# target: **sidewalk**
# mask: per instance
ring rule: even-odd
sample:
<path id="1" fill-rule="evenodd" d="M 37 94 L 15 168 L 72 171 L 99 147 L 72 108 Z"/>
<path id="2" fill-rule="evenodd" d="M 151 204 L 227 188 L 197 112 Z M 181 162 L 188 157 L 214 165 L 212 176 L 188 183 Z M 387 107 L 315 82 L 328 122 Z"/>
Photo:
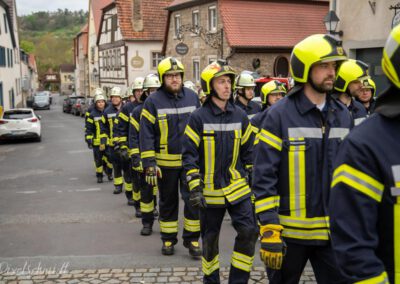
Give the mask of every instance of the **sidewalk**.
<path id="1" fill-rule="evenodd" d="M 185 284 L 202 284 L 202 273 L 200 267 L 175 267 L 173 268 L 147 268 L 125 269 L 119 269 L 77 270 L 65 271 L 61 274 L 49 271 L 47 272 L 41 271 L 29 273 L 7 272 L 0 271 L 0 284 L 20 284 L 43 283 L 48 284 L 55 283 L 78 284 L 98 284 L 102 283 L 117 284 L 139 283 L 143 284 L 148 283 L 154 284 L 163 283 L 176 284 L 174 283 Z M 250 279 L 249 284 L 260 283 L 268 283 L 265 273 L 264 267 L 254 267 Z M 316 283 L 311 267 L 306 267 L 300 282 L 300 284 L 312 284 Z M 229 272 L 228 268 L 221 268 L 220 272 L 222 283 L 228 283 L 228 278 Z"/>

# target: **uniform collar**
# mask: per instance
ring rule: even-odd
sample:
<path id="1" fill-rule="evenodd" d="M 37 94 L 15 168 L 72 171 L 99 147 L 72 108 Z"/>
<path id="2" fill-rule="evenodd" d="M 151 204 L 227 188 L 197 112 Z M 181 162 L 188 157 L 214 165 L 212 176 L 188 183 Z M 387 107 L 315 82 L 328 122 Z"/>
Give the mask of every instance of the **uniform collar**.
<path id="1" fill-rule="evenodd" d="M 293 92 L 289 92 L 288 96 L 294 96 L 294 98 L 296 102 L 297 107 L 302 115 L 314 109 L 317 109 L 316 105 L 311 102 L 305 95 L 303 86 L 294 86 L 296 87 L 292 88 Z M 331 94 L 327 94 L 326 99 L 326 104 L 324 108 L 325 109 L 332 108 L 336 110 L 337 108 L 333 102 L 332 104 L 332 99 Z"/>
<path id="2" fill-rule="evenodd" d="M 224 111 L 217 106 L 212 100 L 211 97 L 207 100 L 206 104 L 209 105 L 211 110 L 212 110 L 213 114 L 217 116 L 222 114 L 225 113 L 229 112 L 233 112 L 235 107 L 234 106 L 231 100 L 228 100 L 226 108 L 226 110 Z"/>
<path id="3" fill-rule="evenodd" d="M 179 92 L 177 96 L 175 96 L 175 95 L 168 92 L 165 88 L 166 87 L 162 87 L 160 90 L 170 98 L 175 98 L 179 99 L 184 97 L 184 88 L 182 87 L 180 92 Z"/>

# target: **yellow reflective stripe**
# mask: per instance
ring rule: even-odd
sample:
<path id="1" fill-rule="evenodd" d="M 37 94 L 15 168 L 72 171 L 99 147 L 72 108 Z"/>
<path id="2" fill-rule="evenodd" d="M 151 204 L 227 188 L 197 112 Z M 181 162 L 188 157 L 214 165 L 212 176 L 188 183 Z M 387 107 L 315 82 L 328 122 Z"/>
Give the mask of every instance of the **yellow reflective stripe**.
<path id="1" fill-rule="evenodd" d="M 241 145 L 244 145 L 248 141 L 251 136 L 253 132 L 251 124 L 248 124 L 248 127 L 247 127 L 245 132 L 243 136 L 242 137 L 241 141 Z M 235 131 L 236 133 L 236 130 Z"/>
<path id="2" fill-rule="evenodd" d="M 122 112 L 121 111 L 118 115 L 118 118 L 121 118 L 123 121 L 128 122 L 129 121 L 129 117 L 127 116 Z"/>
<path id="3" fill-rule="evenodd" d="M 95 127 L 96 135 L 95 135 L 98 139 L 100 136 L 100 125 L 98 120 L 96 121 L 95 122 Z"/>
<path id="4" fill-rule="evenodd" d="M 93 139 L 93 135 L 88 135 L 87 134 L 86 139 Z"/>
<path id="5" fill-rule="evenodd" d="M 199 232 L 200 230 L 200 221 L 198 220 L 192 220 L 184 218 L 184 228 L 186 231 L 195 232 Z"/>
<path id="6" fill-rule="evenodd" d="M 135 131 L 139 131 L 139 124 L 135 118 L 131 116 L 130 117 L 130 124 L 132 124 L 132 126 L 137 130 Z"/>
<path id="7" fill-rule="evenodd" d="M 153 195 L 156 196 L 158 191 L 158 187 L 156 186 L 154 186 L 153 189 Z"/>
<path id="8" fill-rule="evenodd" d="M 263 128 L 259 134 L 259 139 L 268 145 L 280 151 L 282 150 L 282 139 L 279 138 L 279 137 L 264 129 Z"/>
<path id="9" fill-rule="evenodd" d="M 212 205 L 224 205 L 225 203 L 225 198 L 223 197 L 214 197 L 204 196 L 207 204 Z"/>
<path id="10" fill-rule="evenodd" d="M 93 123 L 94 122 L 92 118 L 88 117 L 87 120 L 87 122 L 91 123 L 92 125 Z"/>
<path id="11" fill-rule="evenodd" d="M 182 167 L 182 161 L 169 161 L 161 160 L 157 160 L 157 165 L 159 165 L 161 167 Z"/>
<path id="12" fill-rule="evenodd" d="M 211 136 L 203 135 L 204 149 L 204 164 L 205 168 L 204 177 L 204 182 L 208 188 L 213 188 L 214 180 L 215 157 L 215 140 L 214 136 Z M 208 131 L 204 131 L 204 134 L 214 134 L 214 130 L 210 130 Z"/>
<path id="13" fill-rule="evenodd" d="M 195 179 L 188 182 L 189 189 L 190 191 L 194 189 L 196 187 L 200 185 L 200 179 Z"/>
<path id="14" fill-rule="evenodd" d="M 279 218 L 281 225 L 286 226 L 298 228 L 310 229 L 325 228 L 329 228 L 329 217 L 327 216 L 323 217 L 319 217 L 305 218 L 282 215 L 279 215 Z"/>
<path id="15" fill-rule="evenodd" d="M 141 158 L 143 159 L 147 158 L 151 158 L 155 157 L 155 152 L 154 150 L 151 150 L 147 151 L 141 152 Z"/>
<path id="16" fill-rule="evenodd" d="M 235 136 L 232 154 L 232 162 L 229 168 L 229 171 L 231 175 L 231 178 L 236 180 L 237 179 L 241 178 L 241 177 L 240 173 L 236 170 L 236 165 L 239 154 L 240 146 L 240 142 L 241 130 L 234 130 L 234 134 Z"/>
<path id="17" fill-rule="evenodd" d="M 246 179 L 244 178 L 237 180 L 232 183 L 228 186 L 224 188 L 222 188 L 223 193 L 226 195 L 228 195 L 232 193 L 238 189 L 242 187 L 247 185 Z"/>
<path id="18" fill-rule="evenodd" d="M 259 132 L 259 128 L 253 125 L 251 127 L 254 134 L 258 134 Z"/>
<path id="19" fill-rule="evenodd" d="M 247 184 L 246 186 L 240 189 L 239 189 L 232 193 L 226 196 L 226 199 L 231 203 L 237 200 L 246 195 L 251 193 L 251 190 L 249 186 Z"/>
<path id="20" fill-rule="evenodd" d="M 356 282 L 354 283 L 357 284 L 389 284 L 389 282 L 388 277 L 386 272 L 385 271 L 380 274 L 380 275 L 364 280 Z M 399 282 L 396 282 L 397 279 L 395 281 L 396 284 L 397 283 Z M 396 274 L 396 279 L 398 276 Z"/>
<path id="21" fill-rule="evenodd" d="M 332 184 L 331 186 L 332 188 L 337 184 L 341 182 L 353 188 L 354 189 L 359 191 L 370 197 L 378 202 L 381 202 L 383 192 L 384 188 L 384 185 L 370 176 L 346 164 L 343 164 L 334 171 Z"/>
<path id="22" fill-rule="evenodd" d="M 280 201 L 280 196 L 272 196 L 260 200 L 256 200 L 255 205 L 255 209 L 256 213 L 259 213 L 265 211 L 270 210 L 276 207 L 279 207 Z"/>
<path id="23" fill-rule="evenodd" d="M 224 205 L 225 203 L 225 197 L 224 192 L 220 189 L 216 190 L 212 189 L 207 189 L 206 187 L 203 191 L 203 194 L 205 198 L 207 204 L 218 205 Z"/>
<path id="24" fill-rule="evenodd" d="M 122 185 L 123 183 L 123 178 L 121 177 L 117 177 L 115 178 L 114 179 L 114 185 Z"/>
<path id="25" fill-rule="evenodd" d="M 394 242 L 394 256 L 395 276 L 395 283 L 400 283 L 400 242 L 398 241 L 400 238 L 400 196 L 397 196 L 396 199 L 397 202 L 394 205 L 394 218 L 393 222 L 394 232 L 394 240 L 398 240 Z"/>
<path id="26" fill-rule="evenodd" d="M 96 173 L 103 173 L 103 166 L 99 166 L 101 167 L 96 167 Z"/>
<path id="27" fill-rule="evenodd" d="M 140 208 L 143 213 L 149 213 L 153 212 L 154 208 L 154 202 L 153 200 L 149 203 L 145 203 L 141 201 L 140 204 Z"/>
<path id="28" fill-rule="evenodd" d="M 195 173 L 199 173 L 199 169 L 192 169 L 186 172 L 188 173 L 186 175 L 188 176 Z"/>
<path id="29" fill-rule="evenodd" d="M 250 272 L 252 268 L 254 257 L 255 256 L 251 257 L 246 255 L 235 251 L 233 251 L 231 259 L 231 264 L 238 269 L 248 272 Z"/>
<path id="30" fill-rule="evenodd" d="M 158 159 L 171 161 L 182 160 L 182 155 L 180 154 L 171 154 L 159 153 L 155 153 L 156 158 Z"/>
<path id="31" fill-rule="evenodd" d="M 329 230 L 327 229 L 311 229 L 309 230 L 293 229 L 285 227 L 282 233 L 282 236 L 290 238 L 306 240 L 329 240 Z"/>
<path id="32" fill-rule="evenodd" d="M 163 153 L 168 153 L 167 146 L 168 148 L 168 132 L 169 132 L 168 128 L 168 124 L 167 115 L 165 114 L 159 114 L 158 116 L 158 120 L 160 132 L 160 142 L 161 150 L 159 150 Z"/>
<path id="33" fill-rule="evenodd" d="M 185 130 L 185 134 L 194 142 L 197 147 L 199 147 L 200 142 L 200 138 L 194 130 L 188 125 L 187 125 Z"/>
<path id="34" fill-rule="evenodd" d="M 143 109 L 141 113 L 141 117 L 144 116 L 150 123 L 155 124 L 156 119 L 155 118 L 150 112 L 145 109 Z"/>
<path id="35" fill-rule="evenodd" d="M 133 200 L 136 201 L 140 201 L 141 197 L 140 191 L 137 192 L 133 191 L 132 196 Z"/>
<path id="36" fill-rule="evenodd" d="M 215 271 L 219 269 L 219 255 L 216 255 L 214 259 L 209 262 L 203 257 L 202 258 L 202 270 L 205 275 L 210 275 Z"/>
<path id="37" fill-rule="evenodd" d="M 166 233 L 177 233 L 178 231 L 178 221 L 176 221 L 166 222 L 160 221 L 160 228 L 161 232 Z"/>
<path id="38" fill-rule="evenodd" d="M 126 183 L 125 181 L 124 185 L 125 191 L 132 191 L 133 189 L 132 183 Z"/>
<path id="39" fill-rule="evenodd" d="M 306 191 L 305 160 L 305 145 L 298 145 L 294 146 L 290 145 L 288 153 L 289 161 L 289 180 L 290 202 L 290 212 L 291 216 L 302 217 L 306 217 Z M 304 138 L 299 138 L 295 141 L 304 141 Z M 293 141 L 294 137 L 289 140 Z"/>
<path id="40" fill-rule="evenodd" d="M 133 149 L 128 149 L 128 153 L 130 157 L 131 156 L 134 154 L 139 154 L 140 153 L 139 148 L 131 148 Z"/>
<path id="41" fill-rule="evenodd" d="M 108 118 L 109 126 L 110 131 L 109 136 L 111 139 L 111 143 L 112 141 L 112 137 L 114 136 L 113 133 L 113 118 Z"/>
<path id="42" fill-rule="evenodd" d="M 104 155 L 102 159 L 106 164 L 107 167 L 111 169 L 113 168 L 112 163 L 108 160 L 107 156 Z"/>

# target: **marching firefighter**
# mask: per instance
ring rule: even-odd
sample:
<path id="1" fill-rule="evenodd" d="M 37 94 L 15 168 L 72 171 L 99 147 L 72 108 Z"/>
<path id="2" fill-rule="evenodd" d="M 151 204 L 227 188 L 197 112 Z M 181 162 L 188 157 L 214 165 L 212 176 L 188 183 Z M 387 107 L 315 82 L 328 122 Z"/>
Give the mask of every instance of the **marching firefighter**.
<path id="1" fill-rule="evenodd" d="M 97 94 L 94 99 L 94 107 L 86 119 L 85 126 L 85 140 L 89 148 L 89 149 L 93 149 L 93 152 L 96 170 L 97 182 L 102 184 L 103 180 L 103 168 L 111 181 L 112 178 L 112 169 L 108 168 L 106 163 L 102 157 L 106 155 L 107 135 L 106 128 L 105 124 L 106 122 L 103 114 L 105 106 L 105 96 L 101 94 Z"/>
<path id="2" fill-rule="evenodd" d="M 356 100 L 360 102 L 365 108 L 368 114 L 369 115 L 370 115 L 374 112 L 376 101 L 375 102 L 376 90 L 376 85 L 374 81 L 370 78 L 368 80 L 364 80 L 362 88 L 360 93 L 357 94 Z"/>
<path id="3" fill-rule="evenodd" d="M 219 60 L 206 67 L 201 74 L 201 79 L 203 90 L 208 97 L 203 106 L 192 114 L 186 127 L 183 154 L 183 161 L 190 192 L 190 201 L 192 206 L 200 209 L 201 236 L 203 244 L 202 269 L 204 274 L 204 283 L 220 283 L 219 268 L 219 250 L 218 246 L 220 229 L 226 210 L 230 215 L 237 234 L 231 260 L 229 283 L 247 283 L 253 263 L 255 244 L 257 237 L 257 226 L 252 203 L 250 199 L 251 190 L 246 177 L 251 174 L 252 162 L 252 155 L 251 151 L 254 140 L 251 126 L 245 112 L 233 103 L 232 93 L 235 81 L 235 72 L 225 61 Z"/>
<path id="4" fill-rule="evenodd" d="M 351 132 L 343 142 L 335 162 L 330 201 L 330 219 L 333 248 L 341 271 L 349 283 L 400 283 L 400 134 L 400 24 L 392 30 L 383 51 L 382 68 L 390 83 L 390 87 L 377 98 L 375 114 L 365 121 Z"/>
<path id="5" fill-rule="evenodd" d="M 110 98 L 111 104 L 104 110 L 104 115 L 106 119 L 106 126 L 108 137 L 108 155 L 110 158 L 113 166 L 114 180 L 114 186 L 115 188 L 113 192 L 114 194 L 118 194 L 122 193 L 123 184 L 122 171 L 122 163 L 119 157 L 115 154 L 114 147 L 114 141 L 113 137 L 114 129 L 114 122 L 115 118 L 120 110 L 122 106 L 122 95 L 120 87 L 113 87 L 111 90 Z"/>
<path id="6" fill-rule="evenodd" d="M 200 226 L 197 211 L 188 203 L 189 193 L 186 182 L 186 177 L 182 167 L 182 142 L 185 128 L 191 113 L 200 106 L 197 95 L 193 91 L 182 86 L 184 74 L 184 67 L 180 61 L 172 57 L 167 57 L 158 64 L 158 73 L 161 87 L 147 98 L 144 104 L 140 121 L 140 151 L 146 182 L 155 187 L 158 183 L 159 195 L 159 221 L 163 245 L 161 250 L 163 255 L 174 255 L 174 246 L 177 242 L 178 226 L 179 189 L 184 201 L 184 216 L 183 245 L 189 249 L 189 254 L 194 257 L 200 256 L 201 252 L 198 240 L 200 233 Z"/>
<path id="7" fill-rule="evenodd" d="M 250 74 L 242 72 L 236 79 L 236 97 L 235 104 L 245 111 L 250 119 L 256 115 L 257 113 L 261 111 L 261 107 L 257 103 L 252 101 L 254 97 L 254 89 L 256 85 L 253 76 Z"/>
<path id="8" fill-rule="evenodd" d="M 367 117 L 367 113 L 365 109 L 362 104 L 355 100 L 355 99 L 362 90 L 362 82 L 369 79 L 368 70 L 368 65 L 361 61 L 357 60 L 350 59 L 340 65 L 337 72 L 336 80 L 334 90 L 339 93 L 334 95 L 337 99 L 347 107 L 351 114 L 354 121 L 354 125 L 358 125 Z"/>
<path id="9" fill-rule="evenodd" d="M 139 105 L 138 101 L 143 92 L 143 77 L 137 77 L 134 81 L 130 89 L 131 90 L 128 95 L 128 101 L 124 105 L 114 121 L 115 125 L 114 129 L 114 141 L 115 145 L 114 148 L 115 154 L 119 157 L 122 162 L 122 166 L 123 172 L 125 193 L 128 201 L 128 205 L 135 207 L 135 216 L 139 218 L 141 217 L 140 204 L 140 191 L 137 180 L 133 181 L 134 176 L 132 175 L 131 162 L 129 155 L 128 147 L 129 125 L 129 117 L 135 107 Z"/>
<path id="10" fill-rule="evenodd" d="M 328 207 L 329 190 L 334 159 L 341 142 L 352 126 L 352 119 L 345 106 L 328 95 L 333 90 L 337 66 L 346 59 L 340 42 L 330 35 L 317 34 L 308 37 L 295 45 L 291 55 L 290 64 L 291 72 L 296 84 L 282 100 L 269 110 L 263 121 L 258 143 L 255 148 L 255 158 L 252 188 L 256 198 L 255 209 L 260 225 L 261 244 L 260 257 L 266 266 L 270 283 L 298 283 L 306 263 L 310 261 L 318 283 L 341 283 L 343 280 L 337 268 L 330 242 Z"/>
<path id="11" fill-rule="evenodd" d="M 139 129 L 140 118 L 143 107 L 143 103 L 149 95 L 157 90 L 161 85 L 158 76 L 153 74 L 151 74 L 145 77 L 143 84 L 144 91 L 138 102 L 139 104 L 133 111 L 130 117 L 129 146 L 131 151 L 132 167 L 138 177 L 138 185 L 140 189 L 140 209 L 142 213 L 142 223 L 143 227 L 140 233 L 145 236 L 151 235 L 154 219 L 158 214 L 156 209 L 157 203 L 157 187 L 147 183 L 145 179 L 142 163 L 140 156 L 139 143 L 139 135 L 140 127 Z"/>
<path id="12" fill-rule="evenodd" d="M 275 80 L 266 83 L 262 86 L 261 91 L 262 103 L 262 107 L 261 111 L 254 116 L 251 120 L 252 127 L 255 134 L 258 134 L 260 130 L 261 124 L 266 114 L 269 107 L 273 105 L 281 99 L 282 99 L 287 92 L 285 86 L 282 82 Z"/>

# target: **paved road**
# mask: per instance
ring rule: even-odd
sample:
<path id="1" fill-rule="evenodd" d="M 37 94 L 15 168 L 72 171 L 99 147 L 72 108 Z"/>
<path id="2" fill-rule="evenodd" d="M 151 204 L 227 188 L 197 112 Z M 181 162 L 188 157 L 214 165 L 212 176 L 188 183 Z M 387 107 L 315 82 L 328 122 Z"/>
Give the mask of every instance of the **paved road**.
<path id="1" fill-rule="evenodd" d="M 83 139 L 83 119 L 61 112 L 61 98 L 55 97 L 51 111 L 37 111 L 42 117 L 43 138 L 41 143 L 33 142 L 9 143 L 0 145 L 0 262 L 13 267 L 22 267 L 26 262 L 33 267 L 39 263 L 43 266 L 61 266 L 67 262 L 70 269 L 126 268 L 139 267 L 201 267 L 200 261 L 190 258 L 181 241 L 176 247 L 176 255 L 167 257 L 160 254 L 161 243 L 158 224 L 155 224 L 153 236 L 143 238 L 139 233 L 141 226 L 140 220 L 135 218 L 133 208 L 127 206 L 125 196 L 112 194 L 113 186 L 109 181 L 99 185 L 96 182 L 91 151 L 87 149 Z M 223 225 L 220 243 L 220 260 L 222 266 L 228 266 L 233 245 L 235 232 L 227 219 Z M 256 256 L 255 266 L 261 266 L 258 256 Z"/>

